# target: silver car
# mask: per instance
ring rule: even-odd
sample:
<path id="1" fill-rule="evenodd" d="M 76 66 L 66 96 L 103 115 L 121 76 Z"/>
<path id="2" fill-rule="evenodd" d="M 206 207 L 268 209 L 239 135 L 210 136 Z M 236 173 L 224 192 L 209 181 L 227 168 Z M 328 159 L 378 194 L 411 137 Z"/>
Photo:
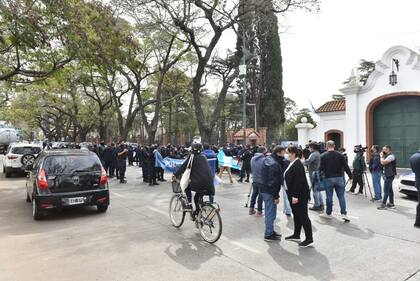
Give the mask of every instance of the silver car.
<path id="1" fill-rule="evenodd" d="M 402 174 L 399 178 L 399 182 L 398 187 L 400 192 L 407 195 L 411 197 L 418 197 L 418 191 L 416 187 L 415 186 L 415 174 L 412 172 L 407 172 L 409 173 Z"/>

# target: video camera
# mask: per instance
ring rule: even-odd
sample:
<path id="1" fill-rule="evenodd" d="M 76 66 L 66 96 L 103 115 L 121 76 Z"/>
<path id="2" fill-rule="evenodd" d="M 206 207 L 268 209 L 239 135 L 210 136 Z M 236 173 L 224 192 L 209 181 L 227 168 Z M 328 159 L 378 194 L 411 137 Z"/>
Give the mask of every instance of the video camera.
<path id="1" fill-rule="evenodd" d="M 368 147 L 364 147 L 361 145 L 355 145 L 354 148 L 354 153 L 362 153 L 367 152 L 365 151 L 369 148 Z"/>

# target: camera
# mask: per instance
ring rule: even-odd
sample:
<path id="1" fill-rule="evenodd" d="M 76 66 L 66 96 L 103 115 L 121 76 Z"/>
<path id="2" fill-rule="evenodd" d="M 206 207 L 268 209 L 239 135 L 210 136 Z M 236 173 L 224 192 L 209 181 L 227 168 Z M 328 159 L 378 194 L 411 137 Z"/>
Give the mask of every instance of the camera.
<path id="1" fill-rule="evenodd" d="M 367 152 L 365 151 L 369 148 L 367 147 L 365 147 L 361 145 L 355 145 L 354 148 L 354 152 L 357 153 L 362 153 Z"/>

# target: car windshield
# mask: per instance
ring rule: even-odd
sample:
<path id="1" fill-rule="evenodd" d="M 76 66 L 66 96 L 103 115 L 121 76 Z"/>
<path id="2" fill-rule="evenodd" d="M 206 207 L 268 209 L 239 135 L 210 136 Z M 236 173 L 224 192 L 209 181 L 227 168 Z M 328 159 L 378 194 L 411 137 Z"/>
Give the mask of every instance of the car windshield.
<path id="1" fill-rule="evenodd" d="M 51 156 L 47 157 L 44 164 L 44 168 L 47 175 L 72 174 L 78 172 L 90 172 L 101 171 L 101 164 L 99 160 L 96 156 L 92 155 L 60 155 L 56 156 Z"/>
<path id="2" fill-rule="evenodd" d="M 27 154 L 39 154 L 41 152 L 41 148 L 39 147 L 13 147 L 11 153 L 16 154 L 22 155 Z"/>

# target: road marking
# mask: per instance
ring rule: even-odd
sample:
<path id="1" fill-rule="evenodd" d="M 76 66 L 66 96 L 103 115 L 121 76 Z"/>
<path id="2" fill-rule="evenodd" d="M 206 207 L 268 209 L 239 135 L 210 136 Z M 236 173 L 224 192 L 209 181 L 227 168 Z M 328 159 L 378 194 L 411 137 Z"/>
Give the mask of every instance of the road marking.
<path id="1" fill-rule="evenodd" d="M 112 192 L 110 193 L 116 196 L 121 198 L 125 198 L 126 197 L 120 194 L 115 192 Z"/>
<path id="2" fill-rule="evenodd" d="M 159 209 L 152 207 L 148 206 L 150 207 L 146 207 L 149 209 L 160 214 L 165 215 L 163 216 L 168 216 L 168 213 Z"/>

